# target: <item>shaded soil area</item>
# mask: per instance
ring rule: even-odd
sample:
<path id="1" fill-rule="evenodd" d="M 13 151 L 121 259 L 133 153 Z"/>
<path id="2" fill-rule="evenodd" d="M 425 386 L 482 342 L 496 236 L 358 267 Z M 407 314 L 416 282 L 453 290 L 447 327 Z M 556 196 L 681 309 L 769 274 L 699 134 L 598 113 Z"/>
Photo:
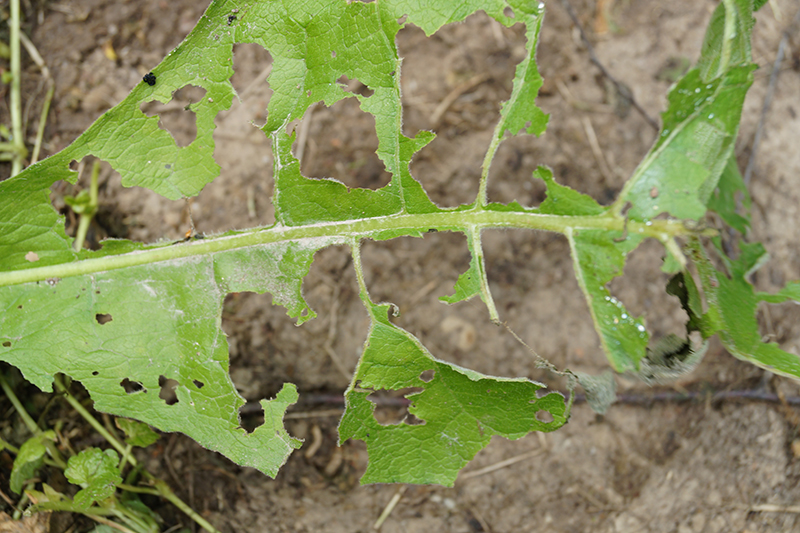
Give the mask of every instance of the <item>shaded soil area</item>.
<path id="1" fill-rule="evenodd" d="M 381 531 L 501 532 L 505 531 L 714 533 L 723 531 L 782 532 L 800 529 L 798 515 L 780 509 L 800 499 L 800 418 L 796 409 L 779 403 L 710 400 L 713 391 L 746 389 L 800 396 L 799 385 L 736 360 L 714 343 L 697 371 L 660 392 L 709 391 L 707 402 L 616 404 L 602 417 L 578 403 L 568 426 L 550 435 L 533 434 L 515 442 L 496 438 L 462 473 L 455 487 L 358 486 L 368 458 L 362 442 L 336 444 L 341 395 L 357 362 L 369 325 L 346 248 L 329 248 L 317 254 L 303 292 L 320 317 L 298 328 L 268 296 L 242 292 L 228 296 L 222 320 L 230 345 L 232 379 L 249 403 L 273 396 L 287 380 L 297 384 L 302 398 L 286 422 L 290 433 L 305 440 L 274 481 L 205 450 L 183 435 L 165 435 L 141 455 L 147 467 L 222 531 L 369 531 L 395 494 L 401 497 Z M 545 82 L 538 103 L 551 116 L 547 134 L 504 140 L 492 168 L 489 195 L 493 201 L 538 205 L 544 198 L 544 185 L 530 177 L 538 164 L 552 167 L 557 180 L 607 203 L 612 201 L 656 137 L 656 132 L 599 72 L 560 2 L 550 1 L 537 57 Z M 481 13 L 428 37 L 412 26 L 400 32 L 406 135 L 432 129 L 438 137 L 415 157 L 411 169 L 437 204 L 450 206 L 471 202 L 476 195 L 483 156 L 525 45 L 522 27 L 504 28 Z M 26 9 L 27 30 L 47 65 L 57 88 L 43 146 L 51 154 L 66 146 L 103 112 L 116 103 L 192 29 L 209 0 L 76 0 L 72 2 L 32 2 Z M 235 49 L 233 83 L 242 100 L 217 118 L 216 153 L 223 174 L 191 202 L 172 202 L 144 190 L 123 188 L 111 168 L 101 170 L 101 210 L 89 236 L 95 242 L 107 236 L 149 241 L 182 238 L 192 221 L 198 232 L 210 233 L 273 223 L 271 144 L 253 124 L 262 124 L 271 92 L 265 80 L 272 59 L 259 46 L 239 45 Z M 470 261 L 462 235 L 434 233 L 423 238 L 364 243 L 365 277 L 375 301 L 391 301 L 401 309 L 396 323 L 416 335 L 436 357 L 488 374 L 530 377 L 560 389 L 566 385 L 537 367 L 533 356 L 505 330 L 492 325 L 480 300 L 446 306 L 440 302 Z M 489 281 L 502 319 L 533 349 L 559 367 L 597 374 L 608 367 L 574 276 L 567 242 L 558 235 L 523 231 L 489 231 L 484 238 Z M 573 5 L 601 60 L 651 117 L 658 118 L 676 70 L 697 58 L 706 24 L 717 2 L 678 0 L 672 3 L 574 0 Z M 763 241 L 773 259 L 752 278 L 758 290 L 774 291 L 800 276 L 800 152 L 795 147 L 800 134 L 800 29 L 793 28 L 752 171 L 753 239 Z M 379 188 L 390 179 L 377 155 L 373 120 L 350 98 L 328 108 L 318 104 L 303 120 L 302 171 L 306 176 L 333 177 L 352 187 Z M 646 243 L 633 253 L 622 277 L 611 283 L 612 291 L 635 315 L 645 315 L 653 337 L 682 332 L 685 316 L 676 299 L 665 296 L 661 247 Z M 758 13 L 752 51 L 760 69 L 746 103 L 737 156 L 743 170 L 753 156 L 753 140 L 781 35 L 800 8 L 795 0 L 773 0 Z M 761 309 L 762 335 L 800 356 L 800 308 L 787 304 Z M 47 396 L 17 382 L 30 410 L 48 424 L 60 419 L 76 446 L 99 443 L 74 413 L 50 404 Z M 195 136 L 193 116 L 183 108 L 199 96 L 186 89 L 165 106 L 148 108 L 182 145 Z M 44 92 L 41 71 L 26 58 L 23 82 L 29 136 L 34 134 Z M 0 397 L 0 435 L 18 445 L 25 432 L 5 397 Z M 66 212 L 69 231 L 77 222 L 62 200 L 83 184 L 54 186 L 54 205 Z M 146 500 L 165 517 L 165 530 L 190 521 L 157 500 Z M 622 394 L 653 395 L 656 390 L 619 378 Z M 386 420 L 402 420 L 403 407 L 381 408 Z M 242 425 L 253 428 L 262 421 L 245 408 Z M 8 472 L 9 455 L 0 452 L 0 471 Z M 60 517 L 58 532 L 70 528 L 70 517 Z M 73 531 L 88 531 L 92 524 L 78 520 Z M 7 95 L 0 116 L 8 124 Z M 348 90 L 364 90 L 355 79 Z"/>

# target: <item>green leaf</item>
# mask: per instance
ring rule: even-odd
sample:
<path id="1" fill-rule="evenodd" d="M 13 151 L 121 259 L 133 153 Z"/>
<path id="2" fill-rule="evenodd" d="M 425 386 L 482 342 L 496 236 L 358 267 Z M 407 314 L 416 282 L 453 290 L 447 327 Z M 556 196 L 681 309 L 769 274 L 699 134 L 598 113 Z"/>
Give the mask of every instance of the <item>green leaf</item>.
<path id="1" fill-rule="evenodd" d="M 55 441 L 56 436 L 54 431 L 50 430 L 32 437 L 22 444 L 18 454 L 14 461 L 9 481 L 9 487 L 15 494 L 20 494 L 26 482 L 30 479 L 34 477 L 43 464 L 44 458 L 47 452 L 45 441 Z"/>
<path id="2" fill-rule="evenodd" d="M 753 24 L 751 0 L 723 0 L 716 10 L 709 25 L 698 65 L 686 74 L 670 92 L 668 110 L 662 115 L 663 125 L 658 140 L 627 183 L 615 204 L 618 213 L 630 202 L 631 207 L 627 214 L 631 219 L 647 221 L 665 212 L 676 218 L 698 220 L 704 215 L 708 202 L 733 151 L 745 95 L 753 81 L 750 45 Z"/>
<path id="3" fill-rule="evenodd" d="M 761 243 L 740 243 L 740 257 L 734 261 L 719 254 L 728 272 L 721 272 L 714 266 L 701 244 L 695 240 L 689 243 L 693 258 L 699 272 L 709 311 L 703 317 L 703 335 L 706 337 L 716 332 L 726 349 L 734 356 L 778 374 L 796 379 L 800 378 L 800 357 L 783 350 L 775 342 L 763 343 L 756 317 L 757 307 L 760 301 L 777 303 L 789 300 L 800 301 L 800 282 L 794 281 L 775 295 L 756 292 L 746 278 L 768 258 Z"/>
<path id="4" fill-rule="evenodd" d="M 510 0 L 509 4 L 515 14 L 514 19 L 510 20 L 506 17 L 494 16 L 497 20 L 509 26 L 514 23 L 520 21 L 525 23 L 526 31 L 526 57 L 517 65 L 511 96 L 501 107 L 501 119 L 496 130 L 499 139 L 507 131 L 514 135 L 523 130 L 527 133 L 539 136 L 543 134 L 546 128 L 549 117 L 534 103 L 543 82 L 535 61 L 536 47 L 539 41 L 539 35 L 544 17 L 544 3 L 530 2 L 522 0 Z M 502 2 L 498 2 L 501 10 Z"/>
<path id="5" fill-rule="evenodd" d="M 121 429 L 126 435 L 125 442 L 131 446 L 146 447 L 152 444 L 158 440 L 159 435 L 155 432 L 146 424 L 131 419 L 123 418 L 116 418 L 116 426 Z"/>
<path id="6" fill-rule="evenodd" d="M 466 234 L 471 257 L 468 271 L 460 275 L 455 285 L 455 294 L 451 296 L 443 296 L 438 299 L 449 304 L 467 300 L 479 294 L 487 306 L 492 321 L 499 323 L 499 317 L 489 288 L 481 241 L 480 228 L 473 227 Z"/>
<path id="7" fill-rule="evenodd" d="M 116 491 L 116 487 L 122 480 L 118 466 L 119 457 L 115 451 L 110 449 L 103 451 L 97 448 L 89 448 L 70 458 L 67 467 L 64 472 L 66 477 L 71 483 L 84 486 L 72 499 L 77 510 L 86 510 L 95 502 L 104 500 L 112 496 Z"/>
<path id="8" fill-rule="evenodd" d="M 413 335 L 390 323 L 388 319 L 389 306 L 370 304 L 371 330 L 352 382 L 346 393 L 346 410 L 339 427 L 340 442 L 352 438 L 366 441 L 370 461 L 361 483 L 433 483 L 452 486 L 459 470 L 496 435 L 515 440 L 533 431 L 553 431 L 566 423 L 569 413 L 561 394 L 553 393 L 538 397 L 537 392 L 545 386 L 524 378 L 511 379 L 486 376 L 434 358 Z M 422 424 L 411 424 L 407 420 L 396 425 L 384 426 L 377 422 L 373 413 L 375 406 L 368 398 L 373 391 L 398 390 L 409 387 L 422 389 L 406 397 L 412 402 L 408 412 L 420 420 Z M 536 415 L 545 410 L 552 419 L 548 422 L 541 421 Z"/>
<path id="9" fill-rule="evenodd" d="M 623 238 L 623 233 L 595 230 L 567 232 L 573 259 L 573 266 L 579 285 L 587 300 L 592 317 L 604 351 L 612 366 L 619 373 L 637 370 L 641 359 L 645 356 L 645 349 L 649 339 L 643 320 L 632 316 L 618 299 L 610 295 L 606 284 L 622 273 L 627 255 L 636 248 L 642 239 L 637 235 L 629 235 Z"/>
<path id="10" fill-rule="evenodd" d="M 626 215 L 633 220 L 647 221 L 665 212 L 676 218 L 699 220 L 705 213 L 707 204 L 733 151 L 745 95 L 752 82 L 753 66 L 748 65 L 732 69 L 721 77 L 709 82 L 702 81 L 698 69 L 691 70 L 670 92 L 668 109 L 663 115 L 664 124 L 657 142 L 626 184 L 616 205 L 621 206 L 630 201 L 631 206 Z"/>
<path id="11" fill-rule="evenodd" d="M 751 198 L 738 167 L 734 153 L 732 153 L 725 168 L 720 176 L 716 189 L 709 199 L 707 207 L 719 214 L 723 221 L 744 235 L 750 225 L 749 211 L 751 204 Z M 744 215 L 739 213 L 744 211 Z"/>
<path id="12" fill-rule="evenodd" d="M 97 410 L 137 419 L 166 431 L 181 431 L 208 448 L 219 451 L 240 464 L 256 467 L 274 476 L 290 452 L 301 445 L 282 428 L 281 418 L 287 407 L 298 399 L 294 385 L 286 384 L 275 400 L 262 402 L 267 411 L 266 423 L 249 434 L 239 426 L 238 410 L 244 403 L 228 375 L 228 346 L 220 325 L 222 303 L 227 292 L 271 290 L 274 299 L 287 305 L 293 315 L 310 311 L 300 295 L 300 284 L 315 249 L 313 243 L 300 241 L 231 251 L 37 283 L 2 287 L 0 322 L 3 337 L 9 339 L 2 347 L 2 358 L 19 368 L 28 380 L 44 390 L 51 388 L 52 376 L 60 371 L 83 383 L 93 396 Z M 169 406 L 160 397 L 161 382 L 166 379 L 176 380 L 178 402 Z"/>
<path id="13" fill-rule="evenodd" d="M 754 20 L 752 14 L 753 10 L 753 0 L 723 0 L 716 8 L 709 23 L 701 50 L 701 56 L 697 65 L 700 70 L 702 79 L 706 82 L 718 77 L 731 66 L 746 65 L 751 62 L 751 37 Z"/>
<path id="14" fill-rule="evenodd" d="M 598 215 L 607 210 L 589 196 L 557 183 L 554 178 L 551 170 L 540 165 L 534 173 L 534 178 L 542 179 L 545 183 L 547 188 L 547 196 L 540 206 L 539 211 L 545 214 L 587 216 Z"/>

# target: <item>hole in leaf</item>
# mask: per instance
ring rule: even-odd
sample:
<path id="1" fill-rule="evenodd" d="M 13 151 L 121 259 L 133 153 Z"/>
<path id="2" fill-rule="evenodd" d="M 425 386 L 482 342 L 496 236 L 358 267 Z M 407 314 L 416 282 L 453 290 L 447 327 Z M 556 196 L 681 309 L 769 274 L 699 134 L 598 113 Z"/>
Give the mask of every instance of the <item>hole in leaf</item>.
<path id="1" fill-rule="evenodd" d="M 433 378 L 436 372 L 432 369 L 429 370 L 426 370 L 421 373 L 419 377 L 419 379 L 425 382 L 430 382 Z"/>
<path id="2" fill-rule="evenodd" d="M 378 140 L 375 128 L 375 120 L 372 115 L 361 110 L 358 99 L 346 97 L 329 108 L 320 105 L 316 105 L 309 123 L 300 125 L 300 130 L 307 128 L 308 133 L 301 164 L 301 174 L 310 178 L 333 178 L 352 188 L 361 188 L 378 189 L 388 184 L 391 178 L 383 163 L 377 155 Z M 293 147 L 293 153 L 297 156 L 300 151 L 299 136 Z M 349 124 L 347 128 L 340 128 L 341 123 Z"/>
<path id="3" fill-rule="evenodd" d="M 509 18 L 515 18 L 515 14 L 512 8 L 508 6 L 504 8 L 503 12 L 504 16 L 505 16 Z"/>
<path id="4" fill-rule="evenodd" d="M 125 378 L 120 383 L 120 384 L 127 394 L 132 394 L 140 392 L 146 391 L 141 382 L 135 381 Z"/>
<path id="5" fill-rule="evenodd" d="M 409 413 L 404 420 L 404 423 L 408 425 L 425 425 L 427 421 L 417 418 L 414 414 L 410 413 Z"/>
<path id="6" fill-rule="evenodd" d="M 369 97 L 375 92 L 357 79 L 350 80 L 347 76 L 343 75 L 336 81 L 345 91 L 353 94 L 357 94 L 365 97 Z"/>
<path id="7" fill-rule="evenodd" d="M 173 98 L 165 105 L 157 101 L 152 101 L 141 104 L 140 109 L 149 117 L 159 115 L 159 127 L 170 133 L 178 146 L 183 147 L 187 146 L 195 140 L 197 135 L 196 116 L 191 107 L 205 98 L 206 90 L 200 87 L 187 85 L 173 93 Z"/>
<path id="8" fill-rule="evenodd" d="M 263 120 L 269 97 L 272 93 L 266 78 L 271 73 L 272 58 L 268 51 L 262 46 L 254 43 L 241 43 L 235 45 L 233 49 L 233 61 L 234 73 L 230 80 L 240 99 L 246 103 L 250 103 L 249 96 L 258 96 L 258 102 L 260 109 L 257 116 L 253 116 L 252 120 L 258 119 Z"/>
<path id="9" fill-rule="evenodd" d="M 239 409 L 239 427 L 244 430 L 249 434 L 264 423 L 264 411 L 259 402 L 248 402 Z"/>
<path id="10" fill-rule="evenodd" d="M 336 54 L 337 55 L 335 50 L 332 50 L 331 53 L 332 58 L 336 58 Z"/>
<path id="11" fill-rule="evenodd" d="M 107 314 L 99 313 L 95 315 L 95 318 L 98 324 L 103 325 L 104 325 L 112 321 L 113 319 L 111 314 Z"/>
<path id="12" fill-rule="evenodd" d="M 397 390 L 391 390 L 381 389 L 373 392 L 366 398 L 375 404 L 373 415 L 375 419 L 380 425 L 385 426 L 398 425 L 408 418 L 409 414 L 408 409 L 410 402 L 405 396 L 421 392 L 423 389 L 416 387 L 410 387 Z"/>
<path id="13" fill-rule="evenodd" d="M 199 389 L 203 388 L 204 384 L 204 383 L 200 381 L 195 379 L 194 381 L 193 379 L 193 384 Z"/>
<path id="14" fill-rule="evenodd" d="M 409 15 L 405 14 L 404 15 L 398 18 L 397 21 L 398 25 L 402 25 L 401 26 L 407 21 L 408 16 Z"/>
<path id="15" fill-rule="evenodd" d="M 179 384 L 176 380 L 167 378 L 165 376 L 161 375 L 158 382 L 160 387 L 159 398 L 163 400 L 168 405 L 173 405 L 179 402 L 175 390 Z"/>
<path id="16" fill-rule="evenodd" d="M 541 410 L 536 413 L 536 419 L 541 422 L 545 423 L 549 423 L 553 422 L 554 418 L 550 412 L 543 410 Z"/>
<path id="17" fill-rule="evenodd" d="M 551 392 L 547 389 L 545 388 L 541 388 L 535 391 L 537 392 L 535 393 L 537 398 L 540 399 L 544 397 Z M 530 402 L 533 403 L 533 402 L 534 401 Z"/>
<path id="18" fill-rule="evenodd" d="M 93 370 L 92 375 L 95 376 L 99 375 L 99 372 L 98 371 L 94 371 Z"/>

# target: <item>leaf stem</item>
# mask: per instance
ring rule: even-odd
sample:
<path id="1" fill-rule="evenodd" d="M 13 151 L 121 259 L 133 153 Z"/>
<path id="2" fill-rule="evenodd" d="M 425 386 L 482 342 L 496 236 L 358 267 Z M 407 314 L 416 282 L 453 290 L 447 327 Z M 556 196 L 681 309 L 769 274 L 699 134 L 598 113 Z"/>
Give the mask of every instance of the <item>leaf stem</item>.
<path id="1" fill-rule="evenodd" d="M 38 160 L 43 140 L 44 133 L 55 89 L 55 84 L 49 79 L 47 94 L 46 92 L 45 101 L 43 105 L 34 146 L 30 163 L 31 165 L 35 164 Z"/>
<path id="2" fill-rule="evenodd" d="M 11 54 L 10 65 L 12 76 L 10 96 L 10 109 L 13 137 L 12 141 L 13 151 L 11 177 L 22 171 L 23 160 L 28 153 L 24 143 L 24 134 L 22 130 L 21 109 L 21 73 L 20 50 L 20 11 L 19 0 L 10 0 L 10 50 Z"/>
<path id="3" fill-rule="evenodd" d="M 623 231 L 625 224 L 625 218 L 610 212 L 593 216 L 567 216 L 544 214 L 533 211 L 509 211 L 475 210 L 465 211 L 444 210 L 434 213 L 395 215 L 336 222 L 324 222 L 302 226 L 289 227 L 280 225 L 183 243 L 179 245 L 157 244 L 128 253 L 102 257 L 91 257 L 103 253 L 81 252 L 90 258 L 74 262 L 0 273 L 0 287 L 51 279 L 84 275 L 148 264 L 216 253 L 253 246 L 300 240 L 321 240 L 323 245 L 344 244 L 351 238 L 368 238 L 377 233 L 393 232 L 399 235 L 411 235 L 434 228 L 438 230 L 466 232 L 471 226 L 479 230 L 497 228 L 513 228 L 543 230 L 565 234 L 569 231 L 601 229 Z M 662 243 L 671 237 L 699 234 L 677 220 L 654 220 L 645 222 L 627 221 L 628 233 L 659 239 Z M 706 230 L 704 234 L 715 234 L 714 230 Z"/>
<path id="4" fill-rule="evenodd" d="M 728 71 L 732 53 L 732 42 L 736 34 L 736 8 L 734 0 L 722 0 L 725 8 L 724 30 L 720 60 L 716 75 L 715 77 L 721 77 Z"/>
<path id="5" fill-rule="evenodd" d="M 34 435 L 41 433 L 41 430 L 36 423 L 28 413 L 14 392 L 9 385 L 2 372 L 0 372 L 0 386 L 12 404 L 29 431 Z"/>
<path id="6" fill-rule="evenodd" d="M 77 253 L 82 249 L 88 229 L 97 210 L 98 206 L 98 179 L 100 168 L 100 162 L 96 158 L 92 167 L 90 178 L 89 203 L 81 207 L 79 225 L 74 243 L 74 249 Z"/>

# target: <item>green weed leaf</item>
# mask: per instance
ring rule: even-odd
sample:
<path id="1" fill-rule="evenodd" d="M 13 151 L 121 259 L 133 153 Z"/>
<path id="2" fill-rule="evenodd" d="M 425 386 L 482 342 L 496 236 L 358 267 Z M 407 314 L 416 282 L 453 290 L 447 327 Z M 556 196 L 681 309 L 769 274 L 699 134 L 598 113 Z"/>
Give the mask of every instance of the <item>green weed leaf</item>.
<path id="1" fill-rule="evenodd" d="M 719 179 L 716 189 L 709 199 L 707 204 L 708 208 L 718 213 L 724 222 L 744 235 L 750 225 L 749 211 L 751 204 L 751 198 L 738 167 L 735 156 L 732 154 Z"/>
<path id="2" fill-rule="evenodd" d="M 125 442 L 131 446 L 146 447 L 152 444 L 158 440 L 159 435 L 155 432 L 146 424 L 135 420 L 124 418 L 116 418 L 116 426 L 121 429 L 126 435 Z"/>
<path id="3" fill-rule="evenodd" d="M 779 303 L 789 300 L 800 302 L 800 282 L 792 282 L 777 294 L 757 292 L 746 278 L 769 258 L 760 243 L 740 244 L 740 257 L 736 260 L 730 260 L 717 249 L 726 271 L 716 270 L 706 251 L 696 240 L 690 243 L 709 310 L 702 316 L 701 329 L 705 338 L 717 332 L 726 349 L 736 357 L 776 373 L 796 379 L 800 378 L 800 357 L 783 350 L 774 342 L 764 342 L 760 333 L 756 313 L 759 302 Z"/>
<path id="4" fill-rule="evenodd" d="M 87 510 L 93 503 L 107 499 L 116 492 L 116 487 L 122 480 L 118 466 L 119 458 L 114 450 L 108 449 L 103 451 L 97 448 L 89 448 L 70 458 L 67 467 L 64 472 L 66 477 L 71 483 L 85 486 L 73 497 L 73 502 L 77 510 Z"/>
<path id="5" fill-rule="evenodd" d="M 461 468 L 496 435 L 517 440 L 532 431 L 552 431 L 562 426 L 569 416 L 563 397 L 557 392 L 538 397 L 537 392 L 544 386 L 523 378 L 513 379 L 491 377 L 435 359 L 414 336 L 391 323 L 388 318 L 389 306 L 371 304 L 371 331 L 351 385 L 346 392 L 346 411 L 340 424 L 340 442 L 352 437 L 366 442 L 371 462 L 360 482 L 435 483 L 451 487 Z M 375 404 L 368 398 L 374 391 L 396 391 L 408 388 L 421 389 L 406 395 L 411 402 L 408 411 L 421 422 L 403 421 L 396 425 L 382 426 L 374 417 Z M 548 412 L 548 421 L 538 418 L 541 412 Z"/>
<path id="6" fill-rule="evenodd" d="M 35 476 L 37 471 L 43 464 L 44 458 L 47 452 L 45 441 L 55 441 L 56 436 L 54 431 L 50 430 L 33 437 L 27 440 L 20 448 L 19 453 L 14 461 L 9 481 L 9 487 L 15 493 L 20 494 L 26 482 Z"/>
<path id="7" fill-rule="evenodd" d="M 611 295 L 605 285 L 622 273 L 626 256 L 641 242 L 641 238 L 635 235 L 623 236 L 622 231 L 611 235 L 607 232 L 597 231 L 577 231 L 567 233 L 573 258 L 573 267 L 580 287 L 585 296 L 605 353 L 616 372 L 636 371 L 639 362 L 644 356 L 649 337 L 642 318 L 633 317 L 619 300 Z"/>

